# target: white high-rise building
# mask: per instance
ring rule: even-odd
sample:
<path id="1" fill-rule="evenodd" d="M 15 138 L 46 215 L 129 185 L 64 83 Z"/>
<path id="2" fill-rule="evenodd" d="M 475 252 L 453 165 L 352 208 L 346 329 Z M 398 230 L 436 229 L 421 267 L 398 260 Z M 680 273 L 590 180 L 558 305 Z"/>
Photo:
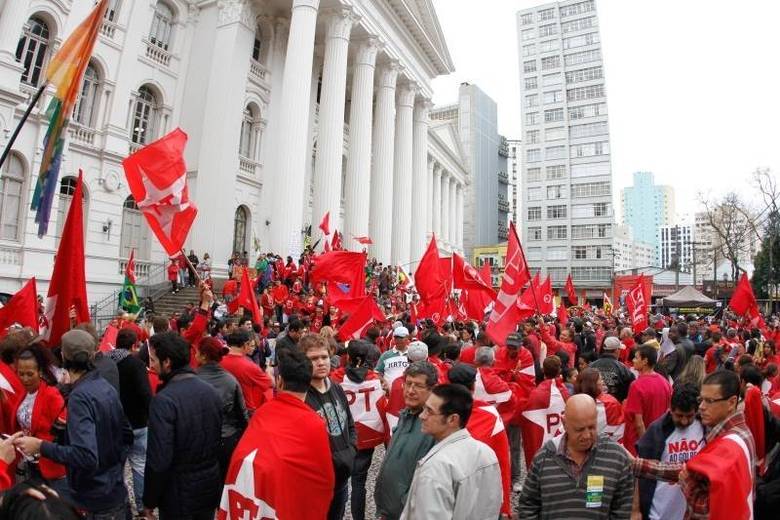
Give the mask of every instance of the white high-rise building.
<path id="1" fill-rule="evenodd" d="M 522 104 L 522 237 L 531 267 L 550 275 L 555 285 L 561 285 L 570 271 L 577 287 L 600 289 L 610 285 L 612 274 L 612 242 L 614 219 L 606 93 L 595 0 L 555 2 L 524 10 L 517 13 Z"/>
<path id="2" fill-rule="evenodd" d="M 691 223 L 678 224 L 659 227 L 659 235 L 660 239 L 659 252 L 660 266 L 665 269 L 679 270 L 685 272 L 691 272 L 693 268 L 693 264 L 695 233 L 695 226 Z"/>
<path id="3" fill-rule="evenodd" d="M 522 150 L 522 141 L 518 140 L 508 139 L 509 156 L 507 162 L 508 178 L 509 184 L 508 189 L 509 211 L 508 219 L 518 225 L 522 209 L 522 197 L 520 180 L 520 176 L 522 169 L 522 162 L 521 158 Z"/>

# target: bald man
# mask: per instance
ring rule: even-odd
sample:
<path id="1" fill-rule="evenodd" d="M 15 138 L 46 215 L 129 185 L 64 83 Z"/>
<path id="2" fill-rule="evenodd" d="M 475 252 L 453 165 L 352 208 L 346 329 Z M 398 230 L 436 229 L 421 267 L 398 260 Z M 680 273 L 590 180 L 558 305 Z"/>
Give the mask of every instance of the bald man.
<path id="1" fill-rule="evenodd" d="M 519 502 L 518 517 L 523 519 L 552 518 L 600 519 L 607 518 L 614 520 L 631 518 L 634 479 L 630 472 L 630 462 L 623 448 L 608 438 L 597 434 L 597 410 L 595 401 L 588 395 L 578 394 L 571 397 L 566 403 L 563 421 L 565 433 L 548 441 L 535 456 L 527 476 Z"/>

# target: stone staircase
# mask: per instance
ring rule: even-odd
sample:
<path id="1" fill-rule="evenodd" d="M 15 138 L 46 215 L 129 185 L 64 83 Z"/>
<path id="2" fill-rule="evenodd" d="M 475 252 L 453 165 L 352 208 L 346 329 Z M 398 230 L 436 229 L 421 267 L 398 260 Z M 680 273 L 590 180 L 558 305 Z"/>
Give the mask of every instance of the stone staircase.
<path id="1" fill-rule="evenodd" d="M 161 296 L 154 300 L 155 310 L 155 314 L 159 316 L 168 317 L 174 312 L 182 312 L 188 304 L 192 304 L 196 306 L 199 304 L 199 292 L 197 287 L 188 287 L 184 286 L 175 294 L 170 293 L 170 289 Z M 217 298 L 221 297 L 222 288 L 225 282 L 225 279 L 213 279 L 214 285 L 214 293 Z"/>

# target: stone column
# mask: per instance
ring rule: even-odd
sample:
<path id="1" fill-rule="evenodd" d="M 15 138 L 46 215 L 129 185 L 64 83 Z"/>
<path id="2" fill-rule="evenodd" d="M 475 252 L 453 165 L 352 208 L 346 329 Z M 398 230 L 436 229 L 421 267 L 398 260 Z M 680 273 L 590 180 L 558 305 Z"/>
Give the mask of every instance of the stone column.
<path id="1" fill-rule="evenodd" d="M 427 162 L 428 150 L 428 119 L 429 111 L 432 105 L 428 99 L 422 99 L 415 106 L 414 114 L 413 147 L 413 178 L 411 188 L 411 260 L 415 266 L 424 254 L 426 245 L 427 217 L 429 205 L 425 202 L 429 200 L 428 183 L 428 166 Z"/>
<path id="2" fill-rule="evenodd" d="M 278 170 L 272 173 L 285 180 L 275 187 L 273 213 L 271 217 L 270 249 L 282 255 L 292 254 L 295 258 L 301 249 L 302 214 L 304 198 L 304 179 L 306 163 L 309 159 L 309 148 L 307 137 L 310 123 L 308 109 L 310 100 L 314 42 L 319 0 L 293 0 L 286 59 L 283 73 L 279 133 L 280 137 L 276 151 L 277 160 L 273 162 Z"/>
<path id="3" fill-rule="evenodd" d="M 450 174 L 445 171 L 442 176 L 442 184 L 441 191 L 442 195 L 441 216 L 441 239 L 443 243 L 450 243 L 450 191 L 449 187 L 451 180 Z"/>
<path id="4" fill-rule="evenodd" d="M 374 79 L 376 55 L 379 49 L 378 39 L 371 37 L 359 43 L 353 66 L 352 94 L 350 113 L 350 152 L 347 164 L 344 239 L 350 241 L 353 236 L 369 236 L 369 215 L 373 106 Z"/>
<path id="5" fill-rule="evenodd" d="M 463 205 L 464 201 L 463 196 L 463 185 L 458 183 L 456 193 L 456 243 L 458 248 L 462 251 L 464 250 L 463 243 Z"/>
<path id="6" fill-rule="evenodd" d="M 434 162 L 432 188 L 433 196 L 431 201 L 432 211 L 432 232 L 440 242 L 443 239 L 441 231 L 441 220 L 442 196 L 441 188 L 442 184 L 442 170 L 440 165 Z"/>
<path id="7" fill-rule="evenodd" d="M 400 67 L 396 61 L 391 61 L 380 67 L 376 98 L 376 110 L 372 143 L 373 157 L 370 191 L 370 235 L 374 243 L 371 254 L 386 265 L 391 259 L 391 242 L 393 207 L 393 170 L 395 131 L 395 100 L 396 80 Z"/>
<path id="8" fill-rule="evenodd" d="M 433 233 L 433 198 L 434 194 L 433 187 L 434 179 L 433 181 L 435 162 L 432 158 L 427 162 L 426 185 L 426 228 L 426 235 Z"/>
<path id="9" fill-rule="evenodd" d="M 349 39 L 355 19 L 350 8 L 335 10 L 327 16 L 325 51 L 320 102 L 317 155 L 314 176 L 314 193 L 311 222 L 319 222 L 325 213 L 329 212 L 333 228 L 338 227 L 341 204 L 341 181 L 344 134 L 344 117 Z"/>
<path id="10" fill-rule="evenodd" d="M 30 4 L 29 0 L 5 0 L 5 4 L 0 12 L 0 88 L 12 91 L 18 91 L 19 85 L 24 67 L 16 61 L 15 54 L 27 17 L 28 9 Z"/>
<path id="11" fill-rule="evenodd" d="M 417 88 L 413 83 L 405 83 L 398 89 L 397 104 L 393 186 L 393 219 L 392 242 L 392 260 L 394 265 L 407 265 L 410 260 L 411 216 L 412 206 L 411 202 L 413 187 L 413 123 L 414 101 Z"/>
<path id="12" fill-rule="evenodd" d="M 456 215 L 457 205 L 456 192 L 457 184 L 455 179 L 451 177 L 451 181 L 449 185 L 450 194 L 449 201 L 450 206 L 449 209 L 449 240 L 454 249 L 457 243 L 457 219 Z"/>

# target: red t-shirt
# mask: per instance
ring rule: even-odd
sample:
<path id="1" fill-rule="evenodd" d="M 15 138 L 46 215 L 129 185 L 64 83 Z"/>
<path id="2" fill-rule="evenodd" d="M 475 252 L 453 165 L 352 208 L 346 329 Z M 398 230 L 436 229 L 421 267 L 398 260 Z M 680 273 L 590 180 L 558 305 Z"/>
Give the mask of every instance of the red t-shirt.
<path id="1" fill-rule="evenodd" d="M 227 354 L 220 362 L 221 366 L 235 377 L 239 383 L 245 400 L 247 409 L 252 413 L 264 403 L 269 397 L 265 393 L 271 389 L 272 383 L 270 377 L 257 365 L 244 355 Z"/>
<path id="2" fill-rule="evenodd" d="M 665 377 L 655 372 L 651 372 L 639 376 L 629 387 L 628 395 L 624 405 L 626 424 L 624 442 L 626 447 L 632 454 L 636 455 L 635 443 L 639 438 L 634 424 L 635 416 L 641 414 L 646 428 L 669 409 L 672 390 L 671 386 Z"/>
<path id="3" fill-rule="evenodd" d="M 230 279 L 225 282 L 222 292 L 223 297 L 228 296 L 226 295 L 234 296 L 238 294 L 239 290 L 237 281 L 233 279 Z"/>
<path id="4" fill-rule="evenodd" d="M 472 346 L 467 347 L 462 350 L 459 357 L 459 361 L 471 365 L 475 365 L 475 356 L 477 347 L 472 345 Z"/>

